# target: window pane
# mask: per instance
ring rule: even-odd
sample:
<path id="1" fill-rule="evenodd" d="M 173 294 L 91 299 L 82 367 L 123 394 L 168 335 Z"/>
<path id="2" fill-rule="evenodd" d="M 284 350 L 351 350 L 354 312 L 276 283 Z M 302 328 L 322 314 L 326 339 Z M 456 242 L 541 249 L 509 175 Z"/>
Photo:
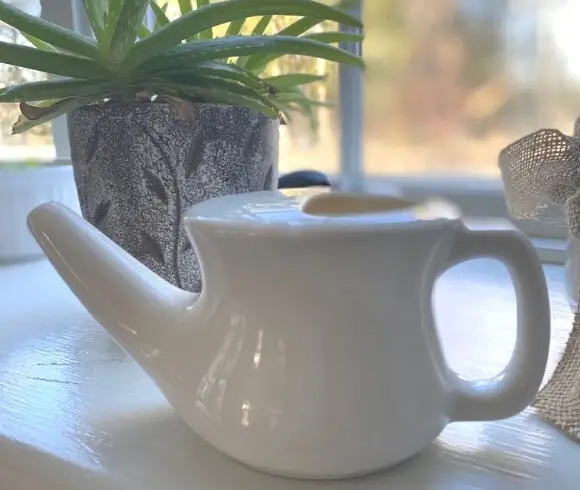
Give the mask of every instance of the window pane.
<path id="1" fill-rule="evenodd" d="M 280 138 L 280 173 L 307 168 L 335 174 L 339 172 L 339 165 L 337 141 L 338 124 L 336 109 L 323 107 L 315 109 L 318 125 L 315 129 L 310 118 L 294 115 L 290 124 L 281 127 Z M 309 97 L 318 101 L 334 103 L 337 99 L 337 81 L 338 71 L 335 65 L 326 61 L 297 56 L 285 56 L 270 64 L 266 74 L 273 75 L 288 73 L 303 73 L 326 74 L 327 78 L 322 82 L 311 84 L 307 87 Z M 298 17 L 280 16 L 271 21 L 266 33 L 274 34 L 296 20 Z M 170 18 L 176 18 L 179 14 L 178 0 L 169 0 L 167 13 Z M 249 35 L 261 17 L 249 19 L 244 25 L 243 33 Z M 312 30 L 338 30 L 337 24 L 329 23 Z M 228 23 L 216 29 L 214 35 L 223 35 L 227 31 Z M 156 0 L 159 5 L 167 4 L 167 0 Z"/>
<path id="2" fill-rule="evenodd" d="M 372 174 L 442 173 L 498 176 L 497 155 L 506 144 L 540 127 L 555 127 L 571 134 L 575 117 L 580 115 L 577 102 L 580 95 L 580 31 L 577 24 L 580 17 L 580 3 L 576 0 L 423 0 L 365 0 L 366 39 L 362 50 L 369 64 L 365 84 L 365 128 L 364 133 L 365 171 Z"/>
<path id="3" fill-rule="evenodd" d="M 18 104 L 2 104 L 0 107 L 1 111 L 0 124 L 0 150 L 2 154 L 0 164 L 12 161 L 40 162 L 53 160 L 56 156 L 52 138 L 51 125 L 47 124 L 36 127 L 25 133 L 16 135 L 11 135 L 11 127 L 20 114 Z M 8 65 L 0 64 L 0 87 L 27 82 L 39 81 L 47 79 L 45 74 Z M 0 22 L 0 41 L 31 45 L 18 32 L 5 24 Z M 22 0 L 9 2 L 26 10 L 27 4 L 33 7 L 36 2 L 26 2 Z"/>

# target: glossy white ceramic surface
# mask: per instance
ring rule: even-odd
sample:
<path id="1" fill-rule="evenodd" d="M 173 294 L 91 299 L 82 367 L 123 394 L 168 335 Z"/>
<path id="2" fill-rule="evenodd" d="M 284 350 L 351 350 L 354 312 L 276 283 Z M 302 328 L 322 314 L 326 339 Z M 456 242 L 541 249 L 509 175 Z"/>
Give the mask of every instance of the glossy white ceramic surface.
<path id="1" fill-rule="evenodd" d="M 160 279 L 74 213 L 57 204 L 45 204 L 32 212 L 28 223 L 51 262 L 88 310 L 151 377 L 178 414 L 201 437 L 223 453 L 250 466 L 273 473 L 304 478 L 341 478 L 369 473 L 393 466 L 425 449 L 450 422 L 490 420 L 508 417 L 524 410 L 537 391 L 546 367 L 550 330 L 549 306 L 544 276 L 535 252 L 524 236 L 512 230 L 469 231 L 459 220 L 445 218 L 448 208 L 393 199 L 308 192 L 246 194 L 208 201 L 191 209 L 184 222 L 201 260 L 205 286 L 201 295 L 186 294 Z M 454 264 L 478 256 L 493 256 L 511 267 L 518 301 L 517 339 L 513 356 L 500 376 L 486 381 L 469 381 L 455 375 L 446 365 L 434 326 L 431 297 L 436 279 Z"/>
<path id="2" fill-rule="evenodd" d="M 174 413 L 155 385 L 132 360 L 125 355 L 70 292 L 46 260 L 0 268 L 0 489 L 5 490 L 240 490 L 444 490 L 577 490 L 580 479 L 580 446 L 537 418 L 531 409 L 502 421 L 451 424 L 422 454 L 390 470 L 370 477 L 333 482 L 312 482 L 273 477 L 252 470 L 225 457 L 195 435 Z M 506 271 L 497 262 L 483 258 L 454 267 L 437 282 L 434 304 L 438 329 L 447 362 L 466 378 L 489 378 L 499 373 L 511 355 L 517 333 L 513 327 L 516 317 L 515 296 Z M 563 293 L 563 267 L 545 266 L 553 317 L 548 377 L 556 365 L 572 325 L 572 315 Z"/>
<path id="3" fill-rule="evenodd" d="M 79 210 L 78 199 L 71 163 L 62 165 L 49 165 L 39 168 L 24 170 L 5 170 L 0 163 L 0 262 L 5 262 L 38 258 L 43 256 L 43 252 L 31 234 L 27 226 L 27 216 L 33 208 L 47 201 L 58 201 L 77 211 Z"/>

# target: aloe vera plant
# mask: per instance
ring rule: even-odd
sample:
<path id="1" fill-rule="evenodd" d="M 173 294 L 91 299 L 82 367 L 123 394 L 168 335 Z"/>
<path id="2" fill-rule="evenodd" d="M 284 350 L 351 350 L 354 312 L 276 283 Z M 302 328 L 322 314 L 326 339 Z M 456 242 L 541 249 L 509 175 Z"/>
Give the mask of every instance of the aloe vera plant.
<path id="1" fill-rule="evenodd" d="M 171 102 L 187 117 L 187 108 L 198 102 L 244 106 L 273 118 L 299 111 L 309 113 L 318 102 L 307 99 L 301 89 L 302 85 L 321 80 L 319 76 L 298 73 L 274 77 L 264 76 L 264 70 L 273 60 L 288 54 L 314 57 L 363 68 L 362 59 L 332 45 L 341 42 L 359 42 L 362 35 L 339 32 L 310 33 L 311 28 L 326 21 L 362 28 L 360 21 L 338 7 L 311 0 L 225 0 L 218 2 L 197 0 L 195 9 L 191 0 L 179 0 L 181 15 L 172 21 L 167 18 L 164 9 L 151 0 L 84 0 L 84 9 L 94 33 L 94 40 L 41 19 L 31 16 L 0 0 L 0 20 L 17 30 L 31 42 L 32 47 L 0 42 L 0 62 L 58 76 L 46 81 L 10 86 L 0 91 L 0 102 L 20 103 L 21 115 L 13 126 L 13 133 L 21 133 L 84 105 L 106 103 L 111 101 L 162 100 Z M 265 35 L 266 29 L 272 17 L 279 15 L 297 16 L 297 21 L 276 35 Z M 250 35 L 241 35 L 243 23 L 252 16 L 261 18 Z M 157 20 L 152 30 L 143 23 L 148 6 L 152 8 Z M 214 37 L 214 28 L 229 23 L 225 36 Z"/>

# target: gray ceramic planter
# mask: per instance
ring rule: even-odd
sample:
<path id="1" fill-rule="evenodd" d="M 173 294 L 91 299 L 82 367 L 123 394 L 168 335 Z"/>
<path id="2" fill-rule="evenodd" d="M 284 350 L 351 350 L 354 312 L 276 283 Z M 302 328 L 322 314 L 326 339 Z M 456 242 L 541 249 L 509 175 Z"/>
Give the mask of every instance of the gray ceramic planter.
<path id="1" fill-rule="evenodd" d="M 275 188 L 277 180 L 278 142 L 279 122 L 245 109 L 231 106 L 196 105 L 193 121 L 180 120 L 171 105 L 160 103 L 137 103 L 131 104 L 111 103 L 80 108 L 69 115 L 68 119 L 72 161 L 83 216 L 146 266 L 178 287 L 197 292 L 202 288 L 199 267 L 182 225 L 182 216 L 188 207 L 206 199 L 223 195 Z"/>

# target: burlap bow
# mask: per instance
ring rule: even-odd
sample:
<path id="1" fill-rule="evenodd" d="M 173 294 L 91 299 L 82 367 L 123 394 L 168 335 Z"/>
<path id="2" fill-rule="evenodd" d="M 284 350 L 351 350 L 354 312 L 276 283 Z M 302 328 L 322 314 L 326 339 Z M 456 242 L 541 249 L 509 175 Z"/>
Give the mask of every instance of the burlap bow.
<path id="1" fill-rule="evenodd" d="M 506 201 L 510 214 L 516 218 L 527 218 L 540 217 L 550 203 L 564 206 L 567 214 L 570 233 L 580 238 L 580 119 L 575 123 L 574 136 L 568 136 L 555 129 L 543 129 L 517 140 L 500 152 L 499 164 L 505 188 Z"/>
<path id="2" fill-rule="evenodd" d="M 562 205 L 566 211 L 570 233 L 576 237 L 580 237 L 580 118 L 575 124 L 573 136 L 568 136 L 557 130 L 551 129 L 543 129 L 516 141 L 500 152 L 499 164 L 505 188 L 506 201 L 510 214 L 517 218 L 540 217 L 550 203 Z M 576 441 L 580 442 L 580 309 L 576 314 L 573 328 L 562 357 L 550 380 L 539 392 L 533 405 L 541 417 L 558 427 Z"/>

